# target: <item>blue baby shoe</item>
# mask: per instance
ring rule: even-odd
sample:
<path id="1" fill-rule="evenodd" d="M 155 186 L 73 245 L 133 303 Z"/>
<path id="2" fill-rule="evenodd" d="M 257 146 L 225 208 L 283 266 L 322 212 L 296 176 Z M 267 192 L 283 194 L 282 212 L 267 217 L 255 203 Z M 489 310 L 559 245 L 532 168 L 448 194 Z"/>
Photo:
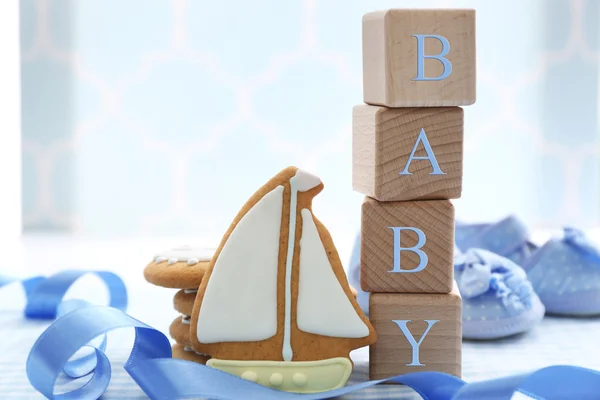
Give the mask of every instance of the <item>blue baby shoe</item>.
<path id="1" fill-rule="evenodd" d="M 518 265 L 522 265 L 524 261 L 530 257 L 537 247 L 530 240 L 530 234 L 527 228 L 519 219 L 514 216 L 510 216 L 496 223 L 466 224 L 456 221 L 455 226 L 455 242 L 460 250 L 465 251 L 471 248 L 478 248 L 487 250 L 504 257 L 508 258 Z"/>
<path id="2" fill-rule="evenodd" d="M 522 266 L 548 313 L 562 315 L 581 316 L 600 315 L 600 251 L 582 232 L 573 228 L 565 228 L 563 237 L 552 239 L 539 248 L 530 242 L 527 230 L 521 222 L 514 217 L 509 217 L 495 224 L 479 224 L 473 225 L 457 224 L 455 237 L 459 248 L 463 250 L 474 247 L 486 249 L 508 258 Z"/>
<path id="3" fill-rule="evenodd" d="M 363 312 L 368 316 L 369 314 L 369 293 L 362 290 L 360 284 L 360 232 L 356 238 L 352 251 L 350 262 L 348 268 L 348 276 L 349 284 L 356 289 L 357 293 L 357 301 Z"/>
<path id="4" fill-rule="evenodd" d="M 544 314 L 544 307 L 532 289 L 524 271 L 512 261 L 484 250 L 471 250 L 463 254 L 455 245 L 455 276 L 463 301 L 463 337 L 474 339 L 490 339 L 503 337 L 526 331 L 542 319 Z M 360 233 L 355 239 L 348 271 L 348 281 L 358 292 L 357 300 L 364 313 L 368 316 L 369 308 L 369 293 L 362 290 L 360 286 Z"/>
<path id="5" fill-rule="evenodd" d="M 573 228 L 565 228 L 563 238 L 552 239 L 538 249 L 523 265 L 539 296 L 546 307 L 548 313 L 560 315 L 583 316 L 600 315 L 600 253 L 597 246 L 590 242 L 583 232 Z"/>
<path id="6" fill-rule="evenodd" d="M 462 319 L 463 338 L 472 339 L 494 339 L 509 336 L 527 331 L 542 320 L 545 312 L 544 306 L 533 290 L 524 270 L 510 260 L 483 249 L 470 249 L 464 253 L 456 252 L 454 264 L 455 278 L 463 301 L 462 310 L 463 314 Z"/>

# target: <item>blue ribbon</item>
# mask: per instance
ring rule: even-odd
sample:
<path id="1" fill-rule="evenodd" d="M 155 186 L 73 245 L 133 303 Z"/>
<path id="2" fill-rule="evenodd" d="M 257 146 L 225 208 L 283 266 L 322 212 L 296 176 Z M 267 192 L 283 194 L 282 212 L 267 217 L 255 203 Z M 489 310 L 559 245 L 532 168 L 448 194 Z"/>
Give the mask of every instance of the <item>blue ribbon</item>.
<path id="1" fill-rule="evenodd" d="M 127 296 L 127 290 L 124 283 L 119 276 L 111 272 L 105 271 L 96 271 L 66 270 L 47 277 L 39 276 L 22 280 L 0 274 L 0 288 L 9 284 L 20 281 L 24 289 L 27 301 L 25 311 L 25 317 L 32 319 L 55 319 L 59 310 L 59 306 L 64 296 L 73 283 L 86 274 L 92 274 L 101 279 L 108 289 L 110 300 L 109 305 L 120 310 L 126 310 L 128 301 Z M 78 308 L 73 304 L 64 306 L 63 313 L 67 310 Z M 78 306 L 82 305 L 81 301 Z"/>
<path id="2" fill-rule="evenodd" d="M 152 399 L 207 398 L 221 400 L 253 399 L 268 400 L 312 400 L 333 398 L 371 387 L 384 382 L 392 382 L 404 384 L 412 388 L 426 400 L 478 400 L 483 398 L 492 400 L 509 399 L 518 391 L 538 399 L 578 399 L 597 398 L 600 391 L 600 372 L 569 366 L 549 367 L 527 374 L 468 384 L 452 375 L 434 372 L 417 372 L 382 380 L 365 382 L 319 394 L 296 394 L 277 391 L 200 364 L 172 358 L 170 344 L 166 335 L 122 312 L 127 302 L 125 287 L 116 275 L 105 272 L 95 272 L 108 286 L 113 307 L 93 306 L 82 300 L 61 301 L 68 287 L 86 271 L 67 271 L 48 278 L 37 277 L 21 281 L 27 295 L 27 317 L 32 318 L 47 318 L 58 317 L 37 340 L 30 352 L 26 367 L 27 375 L 33 387 L 49 399 L 97 399 L 107 390 L 111 377 L 111 365 L 105 353 L 106 333 L 116 328 L 133 327 L 136 332 L 134 346 L 125 365 L 126 370 L 145 393 Z M 54 388 L 61 371 L 74 378 L 93 373 L 89 381 L 73 391 L 55 395 Z M 80 348 L 89 348 L 90 354 L 76 360 L 70 360 Z M 15 280 L 0 276 L 0 287 Z"/>
<path id="3" fill-rule="evenodd" d="M 118 275 L 105 271 L 93 271 L 67 270 L 48 277 L 39 276 L 22 280 L 0 274 L 0 288 L 12 283 L 20 282 L 24 289 L 27 303 L 24 313 L 26 318 L 33 319 L 52 319 L 60 317 L 80 308 L 90 306 L 88 302 L 78 299 L 62 300 L 67 291 L 72 285 L 76 281 L 84 275 L 90 273 L 99 277 L 108 288 L 111 306 L 122 311 L 126 310 L 127 304 L 127 291 L 124 283 Z M 76 378 L 84 376 L 101 367 L 97 363 L 96 349 L 102 352 L 106 350 L 107 342 L 106 335 L 101 335 L 88 344 L 89 351 L 77 358 L 64 363 L 63 372 L 71 378 Z"/>
<path id="4" fill-rule="evenodd" d="M 86 274 L 91 273 L 100 278 L 106 285 L 109 290 L 110 301 L 109 306 L 122 310 L 125 310 L 127 306 L 127 291 L 123 282 L 120 277 L 113 273 L 105 271 L 95 271 L 68 270 L 57 273 L 48 278 L 34 278 L 35 285 L 28 291 L 24 282 L 24 286 L 27 294 L 27 304 L 25 310 L 25 315 L 27 318 L 42 319 L 56 319 L 58 307 L 67 291 L 73 283 Z"/>
<path id="5" fill-rule="evenodd" d="M 382 380 L 366 382 L 318 394 L 297 394 L 278 391 L 196 363 L 171 358 L 171 349 L 169 341 L 162 333 L 118 310 L 110 307 L 88 306 L 71 312 L 56 320 L 39 338 L 34 345 L 27 361 L 27 375 L 32 385 L 49 399 L 80 399 L 97 398 L 106 391 L 110 381 L 110 363 L 104 352 L 96 348 L 95 353 L 97 366 L 92 377 L 84 386 L 71 392 L 58 395 L 53 394 L 55 383 L 63 366 L 76 351 L 94 338 L 116 328 L 133 327 L 136 331 L 133 349 L 125 365 L 126 370 L 146 394 L 152 399 L 206 398 L 224 400 L 252 399 L 269 400 L 312 400 L 332 398 L 361 390 L 385 382 L 392 382 L 404 384 L 414 389 L 426 400 L 441 400 L 510 399 L 517 390 L 537 399 L 596 398 L 600 392 L 600 373 L 591 370 L 568 366 L 558 366 L 542 369 L 534 373 L 469 384 L 451 375 L 434 372 L 417 372 Z"/>
<path id="6" fill-rule="evenodd" d="M 94 350 L 98 349 L 102 352 L 106 351 L 107 341 L 107 335 L 101 335 L 88 343 L 85 347 L 88 352 L 75 359 L 69 360 L 63 367 L 63 372 L 71 378 L 77 378 L 85 376 L 94 371 L 97 366 L 97 357 Z M 90 306 L 92 305 L 86 301 L 77 299 L 73 299 L 62 302 L 58 305 L 57 316 L 59 318 L 77 309 Z"/>

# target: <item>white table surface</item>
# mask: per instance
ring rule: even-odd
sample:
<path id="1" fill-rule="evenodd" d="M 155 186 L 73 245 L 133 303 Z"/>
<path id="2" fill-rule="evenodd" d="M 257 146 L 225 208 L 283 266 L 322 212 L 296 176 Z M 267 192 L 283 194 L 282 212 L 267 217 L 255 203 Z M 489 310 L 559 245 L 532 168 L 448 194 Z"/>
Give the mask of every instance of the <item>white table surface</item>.
<path id="1" fill-rule="evenodd" d="M 42 274 L 47 275 L 67 268 L 111 270 L 118 273 L 124 280 L 128 288 L 130 301 L 129 314 L 167 334 L 169 325 L 177 315 L 172 306 L 172 300 L 175 290 L 154 287 L 143 280 L 142 270 L 156 252 L 181 244 L 200 244 L 209 246 L 216 243 L 191 238 L 117 239 L 88 239 L 63 236 L 30 236 L 11 243 L 4 242 L 0 272 L 20 277 Z M 540 325 L 528 333 L 502 340 L 482 342 L 463 341 L 463 379 L 469 382 L 526 372 L 549 365 L 570 364 L 600 370 L 600 348 L 597 344 L 597 337 L 600 330 L 600 318 L 554 318 L 546 317 Z M 0 399 L 33 399 L 42 398 L 30 386 L 25 375 L 25 363 L 29 348 L 49 323 L 23 320 L 24 297 L 19 286 L 13 285 L 0 291 Z M 122 368 L 130 347 L 133 331 L 123 330 L 109 336 L 109 354 L 113 363 L 113 380 L 106 398 L 146 398 Z M 86 276 L 76 283 L 67 294 L 67 298 L 81 297 L 102 304 L 108 302 L 104 287 L 92 276 Z M 374 390 L 346 397 L 350 399 L 419 399 L 409 389 L 391 385 L 385 385 Z M 351 353 L 357 367 L 352 381 L 367 379 L 368 353 L 365 348 Z M 342 260 L 347 262 L 353 235 L 349 235 L 345 242 L 337 244 Z M 548 232 L 536 235 L 540 239 L 548 237 Z"/>

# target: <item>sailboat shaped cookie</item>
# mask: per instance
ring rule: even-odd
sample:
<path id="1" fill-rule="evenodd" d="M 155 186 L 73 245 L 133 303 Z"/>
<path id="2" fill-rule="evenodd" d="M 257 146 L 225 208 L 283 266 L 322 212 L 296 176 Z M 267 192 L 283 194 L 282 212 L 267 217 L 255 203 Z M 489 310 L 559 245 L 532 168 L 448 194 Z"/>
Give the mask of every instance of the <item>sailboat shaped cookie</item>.
<path id="1" fill-rule="evenodd" d="M 374 329 L 353 298 L 337 252 L 328 231 L 312 214 L 312 199 L 324 188 L 320 179 L 294 167 L 289 167 L 270 180 L 253 195 L 235 218 L 211 261 L 195 301 L 191 324 L 191 339 L 195 350 L 213 357 L 206 365 L 276 389 L 304 393 L 321 392 L 344 386 L 352 370 L 349 352 L 353 349 L 374 343 L 376 337 Z"/>

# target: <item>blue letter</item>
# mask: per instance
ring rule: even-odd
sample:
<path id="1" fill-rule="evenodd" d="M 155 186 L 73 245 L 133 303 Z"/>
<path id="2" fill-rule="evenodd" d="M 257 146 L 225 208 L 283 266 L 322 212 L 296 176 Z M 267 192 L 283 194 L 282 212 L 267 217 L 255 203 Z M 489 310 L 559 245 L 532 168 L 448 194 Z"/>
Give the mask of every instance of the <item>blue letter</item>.
<path id="1" fill-rule="evenodd" d="M 412 321 L 410 320 L 393 320 L 400 328 L 412 348 L 412 362 L 405 366 L 424 366 L 424 364 L 421 364 L 419 360 L 419 347 L 428 333 L 431 328 L 435 323 L 439 322 L 439 320 L 424 320 L 428 325 L 426 329 L 420 338 L 419 342 L 416 342 L 413 336 L 409 330 L 408 331 L 407 323 Z"/>
<path id="2" fill-rule="evenodd" d="M 426 242 L 426 236 L 420 229 L 412 227 L 387 227 L 392 230 L 394 235 L 394 251 L 393 255 L 394 261 L 394 265 L 393 269 L 387 272 L 414 273 L 424 270 L 428 262 L 428 256 L 424 251 L 420 250 Z M 402 270 L 400 263 L 400 252 L 404 250 L 413 251 L 420 257 L 420 263 L 415 269 L 409 270 Z M 402 230 L 410 230 L 416 233 L 418 237 L 418 242 L 414 247 L 404 248 L 400 247 L 400 234 Z"/>
<path id="3" fill-rule="evenodd" d="M 412 81 L 437 81 L 445 79 L 451 74 L 452 68 L 451 62 L 444 57 L 450 52 L 450 42 L 445 38 L 438 35 L 418 35 L 412 34 L 417 40 L 417 75 Z M 437 77 L 425 77 L 424 64 L 426 58 L 435 59 L 441 62 L 444 68 L 442 74 Z M 437 39 L 442 45 L 442 49 L 440 53 L 436 55 L 425 55 L 425 38 L 430 38 Z"/>
<path id="4" fill-rule="evenodd" d="M 427 137 L 425 132 L 423 128 L 422 128 L 419 134 L 416 142 L 413 148 L 406 165 L 403 171 L 398 174 L 401 175 L 413 175 L 408 170 L 410 163 L 414 160 L 429 160 L 432 166 L 433 171 L 429 175 L 446 175 L 440 168 Z M 420 142 L 422 142 L 427 156 L 414 156 Z"/>

